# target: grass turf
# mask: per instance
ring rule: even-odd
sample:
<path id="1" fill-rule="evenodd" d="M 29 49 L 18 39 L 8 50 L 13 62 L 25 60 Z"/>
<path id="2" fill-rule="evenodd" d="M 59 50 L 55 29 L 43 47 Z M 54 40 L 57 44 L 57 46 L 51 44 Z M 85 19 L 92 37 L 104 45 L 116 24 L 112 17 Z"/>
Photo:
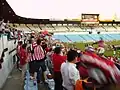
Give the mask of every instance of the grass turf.
<path id="1" fill-rule="evenodd" d="M 106 50 L 104 54 L 106 55 L 104 56 L 113 56 L 113 50 L 108 47 L 111 45 L 120 45 L 120 39 L 119 41 L 113 40 L 115 41 L 107 41 L 105 42 L 106 46 L 105 50 L 106 48 Z M 85 44 L 92 44 L 94 42 L 85 42 L 87 43 L 81 42 L 76 42 L 72 43 L 64 43 L 67 44 L 68 47 L 74 47 L 79 49 L 83 51 L 84 51 L 85 47 Z M 119 53 L 120 51 L 118 50 L 117 49 L 116 56 L 119 57 Z M 96 48 L 99 46 L 95 45 L 93 46 Z"/>

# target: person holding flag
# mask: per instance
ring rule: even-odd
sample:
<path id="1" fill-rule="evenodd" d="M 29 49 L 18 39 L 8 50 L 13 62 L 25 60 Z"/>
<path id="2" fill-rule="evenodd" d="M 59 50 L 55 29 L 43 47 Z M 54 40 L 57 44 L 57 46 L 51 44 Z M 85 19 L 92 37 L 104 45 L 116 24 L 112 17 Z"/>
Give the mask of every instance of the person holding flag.
<path id="1" fill-rule="evenodd" d="M 94 48 L 90 46 L 89 46 L 87 50 L 84 52 L 83 53 L 81 56 L 81 62 L 88 64 L 86 65 L 94 66 L 94 68 L 100 69 L 105 76 L 106 78 L 106 80 L 104 78 L 104 81 L 107 81 L 105 80 L 109 81 L 109 83 L 111 78 L 113 82 L 116 83 L 120 83 L 120 79 L 119 81 L 120 77 L 120 71 L 119 70 L 114 63 L 115 62 L 113 62 L 106 58 L 100 56 L 96 54 Z M 102 77 L 101 79 L 103 79 Z"/>
<path id="2" fill-rule="evenodd" d="M 92 45 L 97 44 L 98 44 L 97 52 L 99 55 L 103 55 L 105 51 L 105 43 L 102 37 L 100 37 L 100 40 L 92 44 Z"/>

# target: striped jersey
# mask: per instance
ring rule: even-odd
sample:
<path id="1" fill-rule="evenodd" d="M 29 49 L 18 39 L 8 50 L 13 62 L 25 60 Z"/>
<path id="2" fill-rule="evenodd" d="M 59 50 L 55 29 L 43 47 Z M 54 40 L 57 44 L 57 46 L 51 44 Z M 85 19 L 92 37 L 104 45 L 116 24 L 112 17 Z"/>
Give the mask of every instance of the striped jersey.
<path id="1" fill-rule="evenodd" d="M 32 54 L 31 55 L 30 61 L 39 60 L 43 59 L 45 56 L 44 51 L 40 45 L 37 45 L 34 49 L 34 53 Z"/>

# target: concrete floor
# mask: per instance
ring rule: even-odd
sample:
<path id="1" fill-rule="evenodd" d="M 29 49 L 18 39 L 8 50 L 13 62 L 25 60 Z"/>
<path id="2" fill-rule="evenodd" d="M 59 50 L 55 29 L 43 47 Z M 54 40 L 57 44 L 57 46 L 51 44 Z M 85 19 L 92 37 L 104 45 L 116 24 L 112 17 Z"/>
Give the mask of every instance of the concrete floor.
<path id="1" fill-rule="evenodd" d="M 21 74 L 22 73 L 18 70 L 17 69 L 13 69 L 13 70 L 8 77 L 2 89 L 3 90 L 23 90 L 22 86 L 22 82 L 20 78 Z"/>
<path id="2" fill-rule="evenodd" d="M 24 90 L 23 87 L 21 79 L 20 80 L 21 72 L 19 70 L 15 69 L 13 69 L 11 73 L 8 77 L 2 89 L 0 90 Z M 99 89 L 96 90 L 120 90 L 120 85 L 116 85 L 118 86 L 107 86 L 103 88 Z M 39 84 L 38 86 L 39 90 L 48 90 L 47 85 Z"/>
<path id="3" fill-rule="evenodd" d="M 17 69 L 13 69 L 11 73 L 8 77 L 2 89 L 0 90 L 24 90 L 23 87 L 22 82 L 20 78 L 21 76 L 21 72 Z M 48 90 L 47 87 L 47 85 L 39 84 L 38 86 L 39 90 Z"/>

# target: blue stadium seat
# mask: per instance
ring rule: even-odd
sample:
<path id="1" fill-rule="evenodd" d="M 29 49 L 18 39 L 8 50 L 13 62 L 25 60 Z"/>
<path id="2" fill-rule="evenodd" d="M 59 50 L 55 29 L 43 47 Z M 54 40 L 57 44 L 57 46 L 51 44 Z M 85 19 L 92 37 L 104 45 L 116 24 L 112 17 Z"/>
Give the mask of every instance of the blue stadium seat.
<path id="1" fill-rule="evenodd" d="M 82 35 L 78 35 L 80 36 L 86 40 L 87 41 L 93 41 L 93 39 L 89 36 L 87 35 L 89 34 L 80 34 Z"/>
<path id="2" fill-rule="evenodd" d="M 90 34 L 88 35 L 96 41 L 100 40 L 100 36 L 97 34 Z"/>
<path id="3" fill-rule="evenodd" d="M 53 38 L 58 39 L 61 41 L 65 42 L 69 42 L 69 40 L 63 35 L 53 35 Z"/>
<path id="4" fill-rule="evenodd" d="M 78 42 L 83 41 L 85 40 L 80 37 L 79 36 L 78 34 L 74 35 L 65 35 L 73 42 Z"/>
<path id="5" fill-rule="evenodd" d="M 109 39 L 104 35 L 106 34 L 99 34 L 99 35 L 103 40 L 108 41 Z"/>
<path id="6" fill-rule="evenodd" d="M 107 34 L 100 34 L 101 38 L 102 36 L 104 40 L 113 40 L 113 38 L 112 38 Z"/>
<path id="7" fill-rule="evenodd" d="M 24 88 L 24 90 L 38 90 L 38 88 L 37 81 L 30 80 L 30 75 L 28 69 L 26 73 L 26 78 Z"/>
<path id="8" fill-rule="evenodd" d="M 112 40 L 120 40 L 120 34 L 78 34 L 72 35 L 74 34 L 70 35 L 56 35 L 52 36 L 56 39 L 59 39 L 60 41 L 67 42 L 71 41 L 74 42 L 79 42 L 92 41 L 96 41 L 100 40 L 100 37 L 104 38 L 102 39 L 107 41 Z"/>
<path id="9" fill-rule="evenodd" d="M 117 40 L 120 40 L 120 34 L 109 34 L 109 37 L 110 35 L 113 39 Z"/>

